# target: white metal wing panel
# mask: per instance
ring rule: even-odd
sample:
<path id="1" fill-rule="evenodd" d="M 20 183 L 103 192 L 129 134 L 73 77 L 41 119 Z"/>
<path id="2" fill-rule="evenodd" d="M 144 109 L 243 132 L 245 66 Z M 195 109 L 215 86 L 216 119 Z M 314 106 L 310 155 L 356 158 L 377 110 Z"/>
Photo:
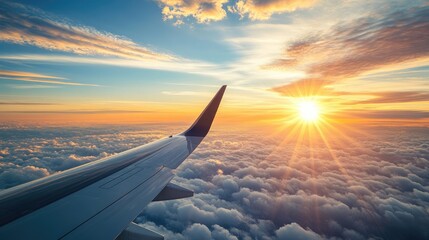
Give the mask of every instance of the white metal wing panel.
<path id="1" fill-rule="evenodd" d="M 77 227 L 61 238 L 70 240 L 79 239 L 83 240 L 102 239 L 114 239 L 139 215 L 143 210 L 159 193 L 162 189 L 173 177 L 173 175 L 169 169 L 164 168 L 154 176 L 136 187 L 131 191 Z"/>
<path id="2" fill-rule="evenodd" d="M 11 223 L 4 226 L 0 229 L 0 239 L 59 239 L 71 231 L 101 212 L 120 199 L 139 187 L 145 186 L 155 179 L 164 181 L 155 186 L 156 193 L 154 197 L 164 188 L 163 182 L 167 183 L 173 176 L 170 170 L 159 167 L 157 169 L 151 168 L 144 169 L 130 177 L 126 181 L 121 184 L 122 188 L 117 186 L 112 189 L 99 188 L 104 183 L 97 183 L 89 186 L 68 196 L 46 206 Z M 19 231 L 24 228 L 28 230 L 25 231 Z M 154 191 L 154 185 L 150 191 Z M 152 179 L 148 182 L 151 177 Z"/>

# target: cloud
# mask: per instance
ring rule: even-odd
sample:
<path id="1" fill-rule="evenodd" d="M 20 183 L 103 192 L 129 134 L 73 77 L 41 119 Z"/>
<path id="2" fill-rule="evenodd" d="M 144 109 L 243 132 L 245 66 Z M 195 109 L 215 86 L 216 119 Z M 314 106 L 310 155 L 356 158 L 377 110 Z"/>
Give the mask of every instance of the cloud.
<path id="1" fill-rule="evenodd" d="M 370 99 L 366 100 L 358 101 L 352 103 L 354 104 L 369 104 L 390 103 L 395 103 L 412 102 L 429 101 L 429 92 L 421 91 L 411 91 L 401 92 L 397 91 L 399 92 L 383 92 L 369 93 L 374 97 Z"/>
<path id="2" fill-rule="evenodd" d="M 18 71 L 0 70 L 0 79 L 29 82 L 44 83 L 59 85 L 63 85 L 84 86 L 97 86 L 99 85 L 81 83 L 66 81 L 62 81 L 66 79 L 65 78 L 47 75 L 29 72 Z"/>
<path id="3" fill-rule="evenodd" d="M 380 92 L 376 91 L 357 91 L 353 92 L 349 91 L 340 91 L 336 90 L 329 85 L 334 84 L 336 82 L 322 79 L 312 79 L 310 78 L 297 81 L 284 85 L 272 88 L 273 91 L 278 92 L 285 96 L 292 97 L 297 97 L 316 96 L 328 98 L 337 98 L 337 100 L 341 97 L 342 104 L 346 105 L 369 104 L 405 103 L 420 102 L 429 102 L 429 92 L 423 90 L 421 91 L 384 91 Z M 393 117 L 395 112 L 400 116 L 409 113 L 409 117 L 414 116 L 422 116 L 422 112 L 416 111 L 408 111 L 399 110 L 395 111 L 393 110 L 388 112 L 381 110 L 378 115 L 386 114 L 385 118 L 388 116 Z M 375 111 L 368 111 L 368 115 L 374 115 Z M 353 97 L 352 101 L 343 97 Z M 363 110 L 361 114 L 365 115 Z M 362 99 L 364 100 L 357 100 Z"/>
<path id="4" fill-rule="evenodd" d="M 53 88 L 57 88 L 60 86 L 44 85 L 35 85 L 37 84 L 31 85 L 26 85 L 12 84 L 8 84 L 7 86 L 14 89 L 46 89 Z"/>
<path id="5" fill-rule="evenodd" d="M 307 230 L 302 228 L 299 224 L 295 223 L 291 223 L 280 228 L 275 232 L 278 239 L 281 240 L 293 239 L 296 240 L 320 240 L 322 239 L 319 235 L 308 229 Z"/>
<path id="6" fill-rule="evenodd" d="M 428 111 L 406 110 L 368 110 L 362 111 L 364 110 L 360 111 L 348 111 L 344 113 L 350 117 L 351 116 L 356 118 L 377 119 L 399 119 L 397 120 L 404 119 L 422 119 L 429 118 L 429 113 Z"/>
<path id="7" fill-rule="evenodd" d="M 195 223 L 185 230 L 185 236 L 189 239 L 196 239 L 207 240 L 211 239 L 211 232 L 208 228 L 207 226 L 197 223 Z"/>
<path id="8" fill-rule="evenodd" d="M 0 174 L 0 189 L 4 188 L 8 188 L 13 186 L 43 177 L 49 175 L 49 173 L 46 169 L 32 166 L 26 166 L 21 168 L 14 165 L 0 164 L 2 170 Z"/>
<path id="9" fill-rule="evenodd" d="M 287 1 L 281 0 L 240 0 L 232 7 L 227 8 L 232 12 L 237 13 L 243 17 L 247 15 L 250 19 L 255 20 L 266 20 L 270 18 L 274 14 L 276 14 L 288 12 L 292 12 L 298 9 L 304 8 L 308 8 L 314 6 L 317 2 L 317 0 L 291 0 Z"/>
<path id="10" fill-rule="evenodd" d="M 51 15 L 39 9 L 16 3 L 0 2 L 0 9 L 1 20 L 0 25 L 0 41 L 24 45 L 30 45 L 56 52 L 65 52 L 82 56 L 50 54 L 38 55 L 1 55 L 0 59 L 16 61 L 31 61 L 57 63 L 88 64 L 107 65 L 123 67 L 154 69 L 192 73 L 208 75 L 214 75 L 221 74 L 215 65 L 201 61 L 195 61 L 164 53 L 153 51 L 129 39 L 106 32 L 102 32 L 91 27 L 73 24 L 66 20 Z M 63 83 L 55 78 L 49 80 L 19 77 L 12 80 L 73 85 L 71 83 Z M 210 12 L 208 8 L 209 4 L 206 4 L 207 11 Z"/>
<path id="11" fill-rule="evenodd" d="M 230 233 L 228 230 L 218 225 L 214 225 L 213 228 L 214 229 L 211 233 L 213 239 L 218 240 L 238 240 L 238 238 Z"/>
<path id="12" fill-rule="evenodd" d="M 21 105 L 28 106 L 35 105 L 39 106 L 52 105 L 59 105 L 55 103 L 48 103 L 32 102 L 0 102 L 0 105 Z"/>
<path id="13" fill-rule="evenodd" d="M 204 1 L 196 0 L 158 0 L 162 7 L 162 13 L 165 20 L 174 20 L 176 25 L 179 25 L 183 23 L 183 18 L 189 17 L 191 16 L 196 19 L 198 23 L 207 23 L 213 21 L 220 21 L 226 17 L 226 12 L 223 8 L 224 4 L 228 3 L 228 0 L 202 0 Z"/>
<path id="14" fill-rule="evenodd" d="M 223 74 L 223 73 L 216 65 L 208 63 L 184 59 L 179 59 L 172 61 L 160 61 L 156 60 L 154 61 L 150 60 L 144 61 L 127 59 L 111 58 L 86 57 L 78 56 L 54 55 L 48 55 L 29 54 L 25 55 L 0 55 L 0 59 L 4 60 L 24 62 L 33 62 L 31 61 L 39 62 L 54 63 L 83 64 L 104 65 L 131 68 L 154 69 L 166 71 L 182 72 L 205 75 L 208 76 L 217 76 Z"/>
<path id="15" fill-rule="evenodd" d="M 155 52 L 143 47 L 132 41 L 110 33 L 104 33 L 90 27 L 74 25 L 65 21 L 52 16 L 38 9 L 15 3 L 2 2 L 0 12 L 2 20 L 0 24 L 0 41 L 8 42 L 25 45 L 31 45 L 50 50 L 68 52 L 83 55 L 90 55 L 111 56 L 142 61 L 154 59 L 160 59 L 164 60 L 174 58 L 170 55 Z"/>
<path id="16" fill-rule="evenodd" d="M 212 21 L 220 21 L 227 17 L 226 8 L 229 12 L 238 14 L 242 17 L 247 16 L 253 20 L 267 20 L 274 14 L 289 12 L 292 12 L 298 9 L 313 7 L 318 0 L 293 0 L 289 1 L 275 0 L 240 0 L 235 2 L 226 0 L 206 0 L 202 1 L 194 0 L 158 0 L 162 8 L 162 12 L 164 20 L 173 20 L 175 25 L 180 25 L 184 23 L 183 18 L 192 17 L 196 19 L 198 23 L 208 23 Z"/>
<path id="17" fill-rule="evenodd" d="M 166 239 L 301 239 L 428 239 L 429 232 L 426 227 L 429 223 L 429 187 L 427 165 L 429 158 L 428 129 L 407 127 L 395 128 L 384 127 L 361 129 L 350 134 L 345 138 L 335 132 L 325 132 L 330 144 L 329 148 L 318 138 L 298 144 L 291 138 L 285 139 L 286 132 L 272 134 L 266 130 L 252 129 L 242 130 L 214 125 L 212 131 L 193 154 L 179 168 L 173 182 L 195 191 L 194 197 L 178 200 L 151 203 L 135 221 L 140 224 L 164 235 Z M 180 131 L 187 127 L 142 125 L 134 126 L 66 127 L 62 128 L 46 127 L 0 127 L 0 188 L 9 187 L 32 179 L 19 179 L 21 169 L 44 173 L 35 177 L 50 174 L 128 149 Z"/>
<path id="18" fill-rule="evenodd" d="M 317 93 L 326 86 L 338 81 L 377 71 L 386 71 L 421 66 L 427 64 L 429 60 L 428 30 L 429 26 L 429 6 L 421 6 L 398 11 L 383 15 L 375 14 L 338 25 L 328 32 L 311 35 L 296 41 L 287 48 L 284 58 L 278 60 L 265 67 L 279 69 L 298 69 L 306 71 L 316 89 L 311 90 Z M 288 84 L 272 89 L 283 94 L 289 94 L 288 90 L 292 87 Z M 301 83 L 291 83 L 293 88 Z M 306 79 L 298 80 L 303 83 L 310 80 Z"/>
<path id="19" fill-rule="evenodd" d="M 154 222 L 176 233 L 181 233 L 191 224 L 197 222 L 205 225 L 214 233 L 214 225 L 219 225 L 239 239 L 267 239 L 287 237 L 309 239 L 366 239 L 370 238 L 399 239 L 407 237 L 422 239 L 429 233 L 420 228 L 429 221 L 429 216 L 426 212 L 427 203 L 422 203 L 426 197 L 419 192 L 425 191 L 424 166 L 429 153 L 425 147 L 420 146 L 428 129 L 413 130 L 405 129 L 402 135 L 397 135 L 397 130 L 382 128 L 362 137 L 365 141 L 365 146 L 358 146 L 353 143 L 342 143 L 338 140 L 331 150 L 347 173 L 344 173 L 323 144 L 313 143 L 312 147 L 304 145 L 294 150 L 294 142 L 276 147 L 281 140 L 256 137 L 262 135 L 255 132 L 245 136 L 241 133 L 213 133 L 199 148 L 193 156 L 180 167 L 176 180 L 180 184 L 195 190 L 196 194 L 193 198 L 169 202 L 150 204 L 138 221 L 143 223 L 147 221 Z M 241 224 L 233 225 L 216 217 L 218 209 L 236 209 L 241 215 Z M 185 209 L 189 215 L 178 214 Z M 394 144 L 393 151 L 388 148 L 389 144 Z M 231 212 L 228 219 L 238 215 Z M 223 175 L 218 175 L 218 169 L 222 169 Z M 422 197 L 414 202 L 416 194 Z M 406 212 L 411 212 L 410 216 L 401 215 Z M 295 151 L 298 155 L 289 160 Z M 359 138 L 352 142 L 363 142 Z M 377 226 L 383 226 L 381 233 Z M 418 158 L 424 158 L 420 164 Z M 417 173 L 416 178 L 410 176 Z"/>
<path id="20" fill-rule="evenodd" d="M 14 110 L 6 111 L 8 110 L 4 111 L 1 111 L 1 113 L 19 113 L 40 114 L 110 114 L 131 113 L 150 113 L 153 111 L 137 110 L 74 110 L 64 111 L 60 110 L 58 111 L 54 110 L 50 111 L 37 110 L 31 111 L 33 110 L 24 111 L 26 110 Z M 3 104 L 6 105 L 59 105 L 57 104 L 42 104 L 44 103 L 36 104 L 16 103 L 12 103 L 10 104 Z"/>

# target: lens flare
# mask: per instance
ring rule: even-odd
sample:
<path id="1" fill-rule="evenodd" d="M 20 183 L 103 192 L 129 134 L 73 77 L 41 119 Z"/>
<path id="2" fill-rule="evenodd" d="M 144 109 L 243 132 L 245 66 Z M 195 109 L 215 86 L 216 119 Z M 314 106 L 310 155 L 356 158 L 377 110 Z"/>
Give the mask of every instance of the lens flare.
<path id="1" fill-rule="evenodd" d="M 306 122 L 315 122 L 319 119 L 320 115 L 320 110 L 316 102 L 314 101 L 309 100 L 305 100 L 298 103 L 298 107 L 299 115 L 302 120 Z"/>

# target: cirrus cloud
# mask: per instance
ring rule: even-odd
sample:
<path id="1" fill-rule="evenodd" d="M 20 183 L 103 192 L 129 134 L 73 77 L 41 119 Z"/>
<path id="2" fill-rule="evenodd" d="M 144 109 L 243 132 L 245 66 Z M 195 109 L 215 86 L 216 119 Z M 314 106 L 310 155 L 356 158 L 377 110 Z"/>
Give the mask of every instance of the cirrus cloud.
<path id="1" fill-rule="evenodd" d="M 16 3 L 10 3 L 1 1 L 0 6 L 0 14 L 1 18 L 0 25 L 0 41 L 2 41 L 25 45 L 31 45 L 50 50 L 68 52 L 84 55 L 91 55 L 112 56 L 122 58 L 142 61 L 155 59 L 162 60 L 170 60 L 175 57 L 169 55 L 152 51 L 132 41 L 120 36 L 105 32 L 101 32 L 93 28 L 79 25 L 74 25 L 66 21 L 50 15 L 40 10 L 24 5 Z"/>
<path id="2" fill-rule="evenodd" d="M 58 85 L 63 85 L 84 86 L 97 86 L 99 85 L 80 83 L 67 81 L 63 81 L 65 80 L 65 78 L 47 75 L 29 72 L 17 71 L 4 70 L 0 70 L 0 79 L 10 80 L 15 81 L 22 81 L 27 82 L 44 83 Z"/>
<path id="3" fill-rule="evenodd" d="M 265 67 L 279 69 L 297 69 L 306 71 L 309 77 L 289 84 L 273 88 L 274 91 L 287 95 L 297 87 L 301 89 L 299 85 L 305 86 L 307 82 L 311 82 L 312 89 L 302 89 L 310 94 L 316 94 L 326 87 L 344 79 L 349 79 L 377 71 L 386 71 L 427 65 L 429 60 L 429 47 L 427 43 L 429 39 L 429 6 L 420 6 L 398 11 L 383 15 L 375 14 L 346 23 L 339 24 L 328 32 L 311 35 L 296 41 L 287 47 L 284 57 Z"/>

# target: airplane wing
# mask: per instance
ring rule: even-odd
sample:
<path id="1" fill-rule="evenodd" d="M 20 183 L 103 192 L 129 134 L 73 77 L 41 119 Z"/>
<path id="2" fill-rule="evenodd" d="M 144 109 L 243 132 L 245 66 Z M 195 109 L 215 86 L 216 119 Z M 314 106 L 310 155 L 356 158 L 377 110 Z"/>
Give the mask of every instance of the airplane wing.
<path id="1" fill-rule="evenodd" d="M 0 239 L 83 239 L 164 239 L 159 235 L 132 223 L 149 202 L 181 198 L 192 196 L 193 192 L 169 182 L 175 176 L 173 171 L 191 154 L 207 134 L 210 128 L 225 90 L 227 86 L 222 86 L 214 97 L 192 126 L 183 133 L 175 135 L 102 159 L 5 190 L 0 192 Z"/>

